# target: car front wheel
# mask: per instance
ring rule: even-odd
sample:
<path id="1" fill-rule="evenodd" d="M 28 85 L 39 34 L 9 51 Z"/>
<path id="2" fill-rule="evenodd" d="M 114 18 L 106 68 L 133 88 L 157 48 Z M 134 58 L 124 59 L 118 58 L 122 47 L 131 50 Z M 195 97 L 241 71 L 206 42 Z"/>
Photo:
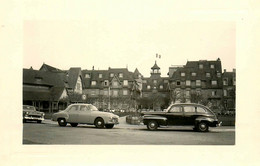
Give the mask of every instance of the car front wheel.
<path id="1" fill-rule="evenodd" d="M 94 121 L 96 122 L 94 123 L 97 128 L 104 128 L 104 120 L 102 118 L 98 118 Z"/>
<path id="2" fill-rule="evenodd" d="M 59 126 L 64 127 L 68 124 L 67 123 L 65 119 L 64 118 L 60 118 L 59 120 L 58 118 L 58 122 Z"/>
<path id="3" fill-rule="evenodd" d="M 147 127 L 149 130 L 154 130 L 152 131 L 157 130 L 158 126 L 158 123 L 156 121 L 152 120 L 148 122 Z"/>
<path id="4" fill-rule="evenodd" d="M 207 132 L 208 130 L 208 124 L 205 122 L 199 122 L 196 128 L 198 131 L 203 132 Z"/>
<path id="5" fill-rule="evenodd" d="M 114 124 L 106 124 L 105 127 L 109 129 L 113 128 L 114 126 Z"/>

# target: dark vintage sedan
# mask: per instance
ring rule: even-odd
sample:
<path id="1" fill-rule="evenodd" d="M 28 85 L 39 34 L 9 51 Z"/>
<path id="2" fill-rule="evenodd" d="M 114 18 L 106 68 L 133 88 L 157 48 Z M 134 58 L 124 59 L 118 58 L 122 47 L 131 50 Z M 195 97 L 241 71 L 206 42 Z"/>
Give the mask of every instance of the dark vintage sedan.
<path id="1" fill-rule="evenodd" d="M 180 104 L 174 104 L 170 105 L 167 109 L 161 112 L 146 112 L 142 113 L 143 117 L 143 123 L 148 126 L 146 127 L 150 130 L 157 130 L 158 127 L 163 126 L 169 126 L 173 125 L 180 126 L 194 126 L 194 130 L 202 132 L 204 132 L 208 131 L 209 127 L 216 127 L 221 125 L 221 122 L 218 121 L 217 117 L 208 107 L 198 104 L 178 103 Z"/>
<path id="2" fill-rule="evenodd" d="M 37 123 L 41 123 L 44 119 L 44 115 L 46 115 L 42 112 L 37 111 L 35 107 L 33 106 L 27 105 L 23 105 L 23 121 L 24 123 L 28 121 L 36 121 Z"/>

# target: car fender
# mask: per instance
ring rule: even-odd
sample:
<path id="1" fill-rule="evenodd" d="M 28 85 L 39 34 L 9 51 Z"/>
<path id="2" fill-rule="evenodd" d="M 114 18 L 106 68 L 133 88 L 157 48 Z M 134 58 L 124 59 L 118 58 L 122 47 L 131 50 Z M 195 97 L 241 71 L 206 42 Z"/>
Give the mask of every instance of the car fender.
<path id="1" fill-rule="evenodd" d="M 214 120 L 212 117 L 206 117 L 200 116 L 202 117 L 197 117 L 195 120 L 195 122 L 196 124 L 202 121 L 206 121 L 211 123 L 215 121 Z"/>
<path id="2" fill-rule="evenodd" d="M 64 118 L 67 122 L 69 118 L 69 115 L 66 113 L 62 111 L 63 112 L 60 112 L 53 114 L 52 119 L 54 121 L 56 121 L 60 118 Z"/>

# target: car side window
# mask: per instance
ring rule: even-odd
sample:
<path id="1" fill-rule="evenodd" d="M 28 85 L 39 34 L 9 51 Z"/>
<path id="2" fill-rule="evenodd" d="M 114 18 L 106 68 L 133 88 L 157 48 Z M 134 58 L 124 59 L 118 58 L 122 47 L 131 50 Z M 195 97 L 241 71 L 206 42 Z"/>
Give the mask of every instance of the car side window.
<path id="1" fill-rule="evenodd" d="M 200 113 L 206 113 L 207 112 L 204 108 L 200 107 L 197 107 L 197 112 Z"/>
<path id="2" fill-rule="evenodd" d="M 174 106 L 170 108 L 169 112 L 173 113 L 174 112 L 182 112 L 181 109 L 181 107 L 178 107 Z"/>
<path id="3" fill-rule="evenodd" d="M 80 111 L 90 111 L 90 107 L 87 105 L 83 105 L 80 107 Z"/>
<path id="4" fill-rule="evenodd" d="M 195 107 L 191 106 L 184 106 L 184 112 L 187 113 L 195 113 Z"/>
<path id="5" fill-rule="evenodd" d="M 73 111 L 77 111 L 78 110 L 78 106 L 76 105 L 72 106 L 71 106 L 69 110 L 70 112 Z"/>

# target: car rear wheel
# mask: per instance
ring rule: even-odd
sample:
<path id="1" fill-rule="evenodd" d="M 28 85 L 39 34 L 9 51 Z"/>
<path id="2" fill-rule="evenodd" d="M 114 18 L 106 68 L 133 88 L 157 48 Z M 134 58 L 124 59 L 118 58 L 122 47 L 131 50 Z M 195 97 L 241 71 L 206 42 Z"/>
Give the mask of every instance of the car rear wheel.
<path id="1" fill-rule="evenodd" d="M 148 122 L 147 127 L 148 129 L 154 131 L 155 129 L 156 131 L 158 127 L 158 123 L 154 120 L 152 120 Z"/>
<path id="2" fill-rule="evenodd" d="M 77 127 L 78 123 L 71 123 L 69 124 L 73 127 Z"/>
<path id="3" fill-rule="evenodd" d="M 59 120 L 58 118 L 58 122 L 59 126 L 64 127 L 68 124 L 67 123 L 65 119 L 64 118 L 60 118 Z"/>
<path id="4" fill-rule="evenodd" d="M 208 124 L 205 122 L 199 122 L 196 128 L 198 131 L 203 132 L 207 132 L 208 130 Z"/>
<path id="5" fill-rule="evenodd" d="M 97 128 L 104 128 L 104 120 L 101 118 L 97 118 L 94 123 Z"/>
<path id="6" fill-rule="evenodd" d="M 109 129 L 113 128 L 114 126 L 114 124 L 106 124 L 105 127 Z"/>

